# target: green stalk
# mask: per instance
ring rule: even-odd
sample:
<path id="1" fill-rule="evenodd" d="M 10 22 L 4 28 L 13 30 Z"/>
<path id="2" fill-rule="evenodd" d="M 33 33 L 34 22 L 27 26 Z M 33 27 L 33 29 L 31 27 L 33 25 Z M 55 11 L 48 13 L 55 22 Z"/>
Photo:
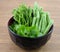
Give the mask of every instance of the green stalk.
<path id="1" fill-rule="evenodd" d="M 29 21 L 28 10 L 26 12 L 26 23 L 28 27 L 29 25 Z"/>
<path id="2" fill-rule="evenodd" d="M 46 27 L 46 16 L 45 11 L 42 15 L 42 25 L 41 32 L 43 33 Z"/>
<path id="3" fill-rule="evenodd" d="M 32 26 L 34 26 L 36 22 L 36 17 L 33 18 Z"/>
<path id="4" fill-rule="evenodd" d="M 40 32 L 41 32 L 42 22 L 42 20 L 40 20 L 39 27 L 38 27 Z"/>
<path id="5" fill-rule="evenodd" d="M 31 25 L 32 21 L 32 8 L 29 7 L 28 9 L 29 11 L 28 10 L 29 14 L 29 25 Z"/>
<path id="6" fill-rule="evenodd" d="M 53 23 L 53 21 L 50 17 L 48 11 L 46 14 L 46 19 L 47 23 L 46 30 L 45 29 L 44 34 L 46 34 L 49 30 Z"/>
<path id="7" fill-rule="evenodd" d="M 42 12 L 43 11 L 42 7 L 40 8 L 39 9 L 39 16 L 40 14 L 39 21 L 39 25 L 38 23 L 39 27 L 38 25 L 39 31 L 41 31 L 41 26 L 42 22 L 41 18 Z"/>
<path id="8" fill-rule="evenodd" d="M 53 19 L 52 21 L 51 19 L 46 29 L 43 34 L 45 35 L 49 30 L 51 27 L 53 23 Z"/>
<path id="9" fill-rule="evenodd" d="M 46 17 L 47 25 L 48 25 L 51 19 L 49 14 L 50 13 L 46 12 Z"/>
<path id="10" fill-rule="evenodd" d="M 36 23 L 36 27 L 38 27 L 39 23 L 40 16 L 39 11 L 38 9 L 36 13 L 37 14 L 36 19 L 37 20 Z"/>

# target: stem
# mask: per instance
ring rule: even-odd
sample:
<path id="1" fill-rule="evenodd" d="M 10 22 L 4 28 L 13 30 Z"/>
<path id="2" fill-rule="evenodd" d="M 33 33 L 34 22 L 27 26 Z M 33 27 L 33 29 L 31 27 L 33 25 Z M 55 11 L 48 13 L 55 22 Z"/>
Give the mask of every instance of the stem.
<path id="1" fill-rule="evenodd" d="M 36 22 L 36 17 L 33 18 L 32 26 L 34 26 Z"/>
<path id="2" fill-rule="evenodd" d="M 44 35 L 48 32 L 51 27 L 53 23 L 53 20 L 50 20 L 50 21 L 45 31 L 44 30 Z"/>
<path id="3" fill-rule="evenodd" d="M 45 11 L 42 15 L 42 25 L 41 32 L 43 33 L 46 27 L 46 16 Z"/>

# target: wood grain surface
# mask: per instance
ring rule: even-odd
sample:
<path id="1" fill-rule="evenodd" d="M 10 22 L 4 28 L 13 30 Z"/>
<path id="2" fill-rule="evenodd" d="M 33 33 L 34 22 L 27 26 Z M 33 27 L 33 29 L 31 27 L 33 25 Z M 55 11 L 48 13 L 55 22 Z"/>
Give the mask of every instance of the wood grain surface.
<path id="1" fill-rule="evenodd" d="M 0 0 L 0 52 L 60 52 L 60 0 Z M 53 31 L 51 39 L 47 42 L 48 43 L 41 48 L 42 49 L 30 51 L 26 51 L 22 49 L 17 46 L 12 42 L 8 33 L 7 24 L 8 20 L 11 18 L 12 14 L 13 7 L 14 8 L 15 8 L 20 4 L 24 2 L 29 6 L 33 6 L 33 5 L 35 1 L 37 1 L 40 7 L 41 5 L 44 9 L 46 11 L 50 12 L 51 16 L 51 17 L 54 21 L 54 31 Z"/>

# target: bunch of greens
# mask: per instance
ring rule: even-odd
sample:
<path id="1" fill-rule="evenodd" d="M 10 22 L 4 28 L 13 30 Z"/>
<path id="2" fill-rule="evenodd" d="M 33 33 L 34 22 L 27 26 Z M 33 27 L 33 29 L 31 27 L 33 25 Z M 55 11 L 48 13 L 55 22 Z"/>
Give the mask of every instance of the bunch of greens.
<path id="1" fill-rule="evenodd" d="M 50 17 L 48 12 L 43 11 L 42 7 L 39 7 L 37 3 L 36 4 L 35 2 L 34 7 L 30 8 L 32 7 L 28 7 L 24 4 L 21 5 L 17 8 L 13 10 L 13 17 L 14 21 L 12 25 L 10 25 L 10 29 L 19 35 L 25 37 L 33 37 L 31 38 L 42 36 L 46 34 L 49 30 L 53 23 L 53 21 Z"/>

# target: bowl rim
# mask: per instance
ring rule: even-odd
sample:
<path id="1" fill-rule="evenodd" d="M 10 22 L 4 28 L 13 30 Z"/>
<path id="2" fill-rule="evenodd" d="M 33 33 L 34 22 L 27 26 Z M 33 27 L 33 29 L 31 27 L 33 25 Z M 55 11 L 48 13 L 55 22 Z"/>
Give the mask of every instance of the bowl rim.
<path id="1" fill-rule="evenodd" d="M 53 31 L 53 25 L 54 27 L 53 23 L 52 25 L 47 33 L 48 34 L 46 34 L 42 36 L 36 37 L 34 38 L 21 36 L 12 31 L 9 27 L 9 25 L 10 21 L 14 18 L 12 16 L 8 21 L 8 30 L 14 35 L 19 37 L 26 38 L 35 39 L 42 38 L 48 35 Z"/>

